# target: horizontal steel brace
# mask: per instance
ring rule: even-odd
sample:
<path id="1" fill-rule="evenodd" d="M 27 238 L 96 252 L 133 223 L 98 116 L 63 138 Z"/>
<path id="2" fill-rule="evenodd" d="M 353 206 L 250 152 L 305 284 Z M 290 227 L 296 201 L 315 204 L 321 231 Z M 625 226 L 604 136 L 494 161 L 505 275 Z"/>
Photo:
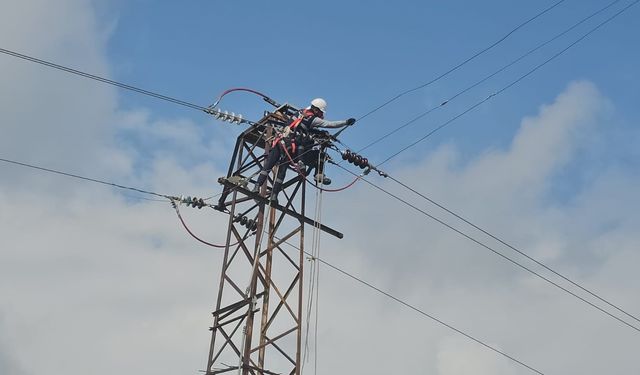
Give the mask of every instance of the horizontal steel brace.
<path id="1" fill-rule="evenodd" d="M 333 229 L 315 221 L 292 210 L 283 206 L 276 204 L 272 204 L 271 206 L 282 212 L 317 228 L 340 239 L 344 238 L 343 234 Z M 234 189 L 264 204 L 269 205 L 269 200 L 241 186 L 239 186 L 228 181 L 224 178 L 220 178 L 218 181 L 226 187 L 230 189 Z"/>

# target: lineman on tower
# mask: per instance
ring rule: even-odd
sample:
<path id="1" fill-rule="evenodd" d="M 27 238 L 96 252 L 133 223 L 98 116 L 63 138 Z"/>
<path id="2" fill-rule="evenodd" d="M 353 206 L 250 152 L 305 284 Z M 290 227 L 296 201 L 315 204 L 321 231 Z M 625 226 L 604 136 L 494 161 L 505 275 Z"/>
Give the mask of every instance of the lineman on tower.
<path id="1" fill-rule="evenodd" d="M 315 179 L 317 183 L 327 185 L 332 181 L 324 175 L 324 153 L 313 147 L 317 145 L 310 136 L 318 128 L 339 128 L 352 125 L 356 122 L 355 118 L 338 121 L 329 121 L 324 119 L 327 105 L 326 101 L 321 98 L 311 100 L 311 105 L 302 111 L 301 115 L 284 128 L 283 133 L 275 138 L 270 152 L 254 188 L 254 192 L 258 192 L 260 187 L 264 184 L 270 171 L 274 166 L 279 165 L 278 171 L 269 200 L 277 202 L 277 196 L 284 181 L 286 172 L 292 161 L 313 167 L 308 172 L 316 168 Z"/>

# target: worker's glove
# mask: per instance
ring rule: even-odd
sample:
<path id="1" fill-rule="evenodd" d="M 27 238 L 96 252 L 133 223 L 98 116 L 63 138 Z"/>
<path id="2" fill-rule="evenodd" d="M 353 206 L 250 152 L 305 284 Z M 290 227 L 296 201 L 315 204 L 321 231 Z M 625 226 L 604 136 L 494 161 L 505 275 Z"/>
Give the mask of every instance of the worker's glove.
<path id="1" fill-rule="evenodd" d="M 282 131 L 282 135 L 283 137 L 287 137 L 289 136 L 291 132 L 291 128 L 287 126 L 286 128 L 285 126 L 283 133 Z"/>
<path id="2" fill-rule="evenodd" d="M 350 118 L 346 120 L 346 122 L 347 126 L 351 126 L 351 125 L 355 124 L 356 120 L 355 118 Z"/>

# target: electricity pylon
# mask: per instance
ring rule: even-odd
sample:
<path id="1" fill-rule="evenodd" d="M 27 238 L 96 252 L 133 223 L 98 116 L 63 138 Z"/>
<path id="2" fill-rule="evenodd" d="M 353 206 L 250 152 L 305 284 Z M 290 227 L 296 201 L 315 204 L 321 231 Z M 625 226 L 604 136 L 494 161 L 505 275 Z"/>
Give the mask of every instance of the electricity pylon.
<path id="1" fill-rule="evenodd" d="M 305 216 L 306 179 L 298 173 L 289 173 L 290 178 L 284 181 L 279 197 L 280 204 L 271 204 L 264 198 L 274 183 L 271 176 L 259 193 L 251 192 L 249 183 L 253 184 L 271 148 L 271 139 L 298 114 L 298 110 L 286 104 L 271 112 L 266 112 L 263 118 L 245 131 L 238 137 L 226 177 L 218 179 L 225 188 L 217 206 L 219 210 L 229 213 L 228 231 L 213 322 L 209 355 L 205 374 L 210 375 L 235 371 L 239 374 L 284 374 L 299 375 L 301 371 L 304 241 L 304 225 L 312 225 L 341 239 L 342 234 Z M 299 249 L 293 250 L 282 246 L 286 241 Z M 286 163 L 273 168 L 273 176 L 278 168 L 288 168 Z"/>

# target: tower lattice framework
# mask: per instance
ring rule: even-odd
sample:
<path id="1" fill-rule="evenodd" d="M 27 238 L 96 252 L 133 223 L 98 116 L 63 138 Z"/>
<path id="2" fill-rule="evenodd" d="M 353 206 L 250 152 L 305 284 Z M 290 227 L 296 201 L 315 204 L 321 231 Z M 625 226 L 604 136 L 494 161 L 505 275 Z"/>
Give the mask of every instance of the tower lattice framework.
<path id="1" fill-rule="evenodd" d="M 277 168 L 287 168 L 286 163 L 274 169 L 259 195 L 250 190 L 270 150 L 272 137 L 299 112 L 289 105 L 283 105 L 274 111 L 265 113 L 264 117 L 238 137 L 226 177 L 218 179 L 225 188 L 217 206 L 229 213 L 228 230 L 213 321 L 210 349 L 205 373 L 209 375 L 235 371 L 240 374 L 283 374 L 300 375 L 301 368 L 304 244 L 304 224 L 314 225 L 335 236 L 342 237 L 340 233 L 305 217 L 306 180 L 298 174 L 289 172 L 279 196 L 279 205 L 269 205 L 264 197 L 271 188 Z M 283 246 L 285 241 L 299 249 Z"/>

